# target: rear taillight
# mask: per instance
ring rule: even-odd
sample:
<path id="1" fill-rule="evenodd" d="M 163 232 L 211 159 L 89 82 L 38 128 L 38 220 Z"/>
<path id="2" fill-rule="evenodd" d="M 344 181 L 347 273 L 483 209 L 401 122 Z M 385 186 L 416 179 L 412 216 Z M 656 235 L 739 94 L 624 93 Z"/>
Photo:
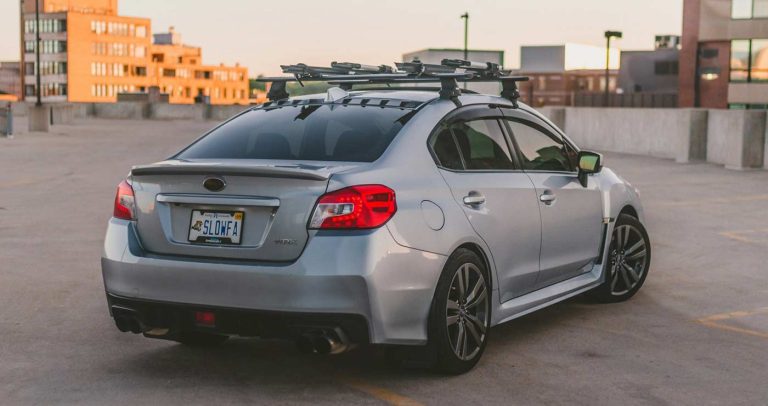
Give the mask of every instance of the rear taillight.
<path id="1" fill-rule="evenodd" d="M 113 216 L 116 218 L 128 220 L 135 220 L 135 201 L 133 189 L 129 183 L 124 179 L 118 186 L 114 204 L 114 209 Z"/>
<path id="2" fill-rule="evenodd" d="M 319 198 L 309 224 L 309 229 L 370 229 L 382 226 L 394 215 L 397 209 L 394 190 L 382 185 L 361 185 L 349 187 L 325 194 Z"/>

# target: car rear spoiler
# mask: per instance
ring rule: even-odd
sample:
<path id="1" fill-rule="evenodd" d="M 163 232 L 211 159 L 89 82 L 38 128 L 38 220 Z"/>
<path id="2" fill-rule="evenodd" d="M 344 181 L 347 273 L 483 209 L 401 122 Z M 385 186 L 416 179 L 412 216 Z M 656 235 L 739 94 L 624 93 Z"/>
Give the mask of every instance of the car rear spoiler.
<path id="1" fill-rule="evenodd" d="M 134 166 L 131 171 L 130 176 L 169 175 L 217 175 L 270 177 L 300 179 L 319 181 L 327 181 L 333 173 L 326 167 L 321 167 L 298 165 L 289 165 L 247 164 L 236 165 L 232 164 L 200 163 L 171 160 L 148 165 Z"/>

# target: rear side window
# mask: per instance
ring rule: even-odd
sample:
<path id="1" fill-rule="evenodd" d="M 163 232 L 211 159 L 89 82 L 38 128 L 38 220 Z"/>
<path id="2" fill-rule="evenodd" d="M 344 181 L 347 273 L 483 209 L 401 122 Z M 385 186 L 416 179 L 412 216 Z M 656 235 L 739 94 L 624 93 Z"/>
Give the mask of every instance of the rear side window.
<path id="1" fill-rule="evenodd" d="M 460 170 L 464 169 L 458 148 L 451 132 L 449 128 L 443 127 L 436 136 L 431 139 L 430 145 L 438 161 L 439 165 L 447 169 Z"/>
<path id="2" fill-rule="evenodd" d="M 471 170 L 502 170 L 515 169 L 508 146 L 498 121 L 494 119 L 483 119 L 452 124 L 451 128 L 465 163 L 466 169 Z"/>
<path id="3" fill-rule="evenodd" d="M 177 155 L 177 159 L 255 159 L 371 162 L 380 157 L 403 126 L 413 114 L 412 110 L 394 108 L 366 107 L 355 105 L 306 105 L 251 110 L 226 123 L 199 140 Z"/>

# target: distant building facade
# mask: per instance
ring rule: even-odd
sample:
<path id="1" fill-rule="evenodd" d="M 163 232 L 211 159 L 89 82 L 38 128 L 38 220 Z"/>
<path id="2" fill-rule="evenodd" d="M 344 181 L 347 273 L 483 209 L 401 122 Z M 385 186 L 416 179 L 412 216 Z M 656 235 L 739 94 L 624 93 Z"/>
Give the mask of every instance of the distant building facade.
<path id="1" fill-rule="evenodd" d="M 20 99 L 22 91 L 20 71 L 20 62 L 0 62 L 0 101 L 15 101 Z"/>
<path id="2" fill-rule="evenodd" d="M 618 91 L 625 94 L 634 93 L 677 94 L 678 90 L 679 60 L 679 36 L 657 36 L 656 41 L 656 46 L 654 50 L 629 51 L 621 51 L 621 62 L 618 77 Z"/>
<path id="3" fill-rule="evenodd" d="M 410 62 L 418 58 L 422 63 L 433 64 L 440 64 L 443 59 L 464 59 L 464 50 L 452 48 L 430 48 L 403 54 L 403 62 Z M 467 59 L 472 61 L 496 63 L 503 67 L 504 63 L 504 51 L 500 50 L 483 50 L 469 49 L 467 55 Z M 501 92 L 501 85 L 498 83 L 490 82 L 488 83 L 469 83 L 466 88 L 479 93 L 490 94 L 497 94 Z"/>
<path id="4" fill-rule="evenodd" d="M 170 103 L 190 104 L 203 98 L 212 104 L 249 104 L 247 68 L 238 66 L 210 66 L 202 64 L 201 48 L 182 45 L 179 34 L 171 30 L 167 33 L 157 34 L 153 42 L 150 19 L 117 15 L 117 0 L 40 0 L 41 95 L 44 102 L 68 101 L 73 102 L 115 102 L 119 93 L 146 93 L 150 87 L 157 87 L 168 96 Z M 36 99 L 35 64 L 35 1 L 22 0 L 22 29 L 24 34 L 22 50 L 23 90 L 24 98 L 29 101 Z"/>
<path id="5" fill-rule="evenodd" d="M 682 45 L 680 57 L 679 84 L 679 107 L 686 107 L 767 109 L 768 105 L 768 0 L 684 0 Z"/>
<path id="6" fill-rule="evenodd" d="M 552 46 L 521 46 L 521 66 L 519 74 L 531 77 L 531 82 L 521 84 L 521 99 L 528 104 L 537 107 L 554 105 L 559 106 L 573 106 L 578 94 L 603 93 L 607 84 L 610 92 L 614 92 L 616 88 L 620 54 L 618 50 L 612 49 L 608 84 L 605 80 L 605 59 L 606 51 L 604 47 L 576 44 L 567 44 Z"/>

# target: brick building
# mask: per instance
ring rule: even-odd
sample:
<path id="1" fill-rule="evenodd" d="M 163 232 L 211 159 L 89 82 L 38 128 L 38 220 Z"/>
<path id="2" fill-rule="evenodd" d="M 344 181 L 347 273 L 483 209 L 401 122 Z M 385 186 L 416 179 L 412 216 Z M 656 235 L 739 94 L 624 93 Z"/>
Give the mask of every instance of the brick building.
<path id="1" fill-rule="evenodd" d="M 119 93 L 147 92 L 150 87 L 157 87 L 168 96 L 170 103 L 190 104 L 205 97 L 212 104 L 249 104 L 247 68 L 239 67 L 202 65 L 202 52 L 200 48 L 182 44 L 178 33 L 172 31 L 152 37 L 151 20 L 145 18 L 118 16 L 117 11 L 117 0 L 40 0 L 40 13 L 41 93 L 43 101 L 96 102 L 115 102 Z M 36 97 L 35 72 L 35 1 L 22 0 L 21 11 L 23 37 L 22 52 L 22 68 L 24 75 L 24 96 L 29 102 Z"/>
<path id="2" fill-rule="evenodd" d="M 20 66 L 19 62 L 0 62 L 0 101 L 17 101 L 21 96 Z"/>
<path id="3" fill-rule="evenodd" d="M 679 107 L 687 107 L 767 109 L 768 105 L 768 0 L 684 0 L 683 33 L 679 74 Z"/>
<path id="4" fill-rule="evenodd" d="M 604 92 L 606 84 L 605 75 L 605 59 L 606 51 L 604 47 L 577 44 L 567 44 L 555 46 L 521 46 L 521 67 L 519 74 L 531 77 L 531 82 L 520 84 L 521 99 L 528 104 L 537 107 L 554 105 L 559 106 L 572 106 L 578 94 L 595 94 Z M 610 93 L 615 91 L 619 64 L 619 53 L 618 49 L 612 49 L 608 84 Z"/>

